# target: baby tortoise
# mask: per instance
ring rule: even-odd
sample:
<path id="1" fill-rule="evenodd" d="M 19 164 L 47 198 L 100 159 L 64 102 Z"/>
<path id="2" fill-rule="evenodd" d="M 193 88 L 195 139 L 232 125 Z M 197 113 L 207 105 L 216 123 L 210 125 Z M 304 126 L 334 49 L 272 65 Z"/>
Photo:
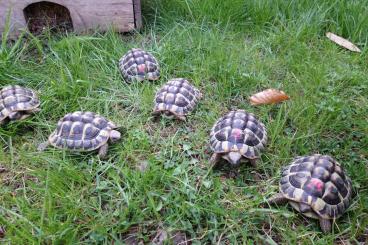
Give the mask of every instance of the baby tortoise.
<path id="1" fill-rule="evenodd" d="M 117 128 L 114 123 L 99 115 L 92 112 L 85 112 L 77 111 L 66 115 L 58 122 L 56 130 L 49 136 L 48 141 L 39 146 L 39 150 L 42 151 L 50 144 L 55 147 L 61 149 L 66 149 L 74 151 L 89 151 L 98 150 L 99 151 L 98 155 L 102 158 L 106 156 L 108 148 L 108 141 L 115 142 L 121 138 L 121 133 L 114 129 Z"/>
<path id="2" fill-rule="evenodd" d="M 289 165 L 282 169 L 282 177 L 279 184 L 280 193 L 275 195 L 268 200 L 268 204 L 279 204 L 290 203 L 293 208 L 310 218 L 319 219 L 320 227 L 324 233 L 330 232 L 332 228 L 332 221 L 336 219 L 343 214 L 350 205 L 352 193 L 352 182 L 338 162 L 331 157 L 326 155 L 315 154 L 310 156 L 298 157 Z"/>
<path id="3" fill-rule="evenodd" d="M 146 79 L 149 80 L 158 80 L 160 76 L 160 71 L 158 63 L 155 57 L 150 53 L 138 48 L 133 48 L 126 53 L 119 61 L 119 67 L 125 81 L 129 83 L 133 81 L 142 81 Z"/>
<path id="4" fill-rule="evenodd" d="M 0 125 L 5 123 L 8 121 L 22 120 L 30 116 L 35 113 L 40 111 L 39 106 L 40 106 L 40 102 L 37 95 L 33 90 L 16 85 L 8 85 L 10 86 L 3 87 L 0 91 Z"/>
<path id="5" fill-rule="evenodd" d="M 170 118 L 174 117 L 180 120 L 185 120 L 188 113 L 192 111 L 202 96 L 201 92 L 191 84 L 187 80 L 183 78 L 176 78 L 168 81 L 156 94 L 154 102 L 155 102 L 153 116 L 163 115 L 166 117 Z"/>
<path id="6" fill-rule="evenodd" d="M 226 160 L 234 167 L 239 165 L 244 160 L 248 159 L 253 166 L 256 167 L 256 160 L 259 158 L 261 150 L 263 150 L 267 141 L 267 133 L 264 124 L 258 121 L 254 115 L 243 110 L 234 110 L 219 119 L 214 125 L 210 134 L 210 145 L 213 152 L 214 152 L 211 158 L 211 163 L 214 164 L 218 162 L 221 158 Z"/>

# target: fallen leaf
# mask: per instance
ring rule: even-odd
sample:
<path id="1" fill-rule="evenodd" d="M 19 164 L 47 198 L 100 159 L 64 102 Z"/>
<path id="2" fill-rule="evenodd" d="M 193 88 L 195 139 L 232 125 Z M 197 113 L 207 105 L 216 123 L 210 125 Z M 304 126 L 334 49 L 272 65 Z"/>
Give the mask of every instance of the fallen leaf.
<path id="1" fill-rule="evenodd" d="M 358 47 L 351 42 L 337 35 L 330 32 L 327 32 L 326 35 L 326 37 L 340 46 L 341 46 L 351 51 L 358 52 L 360 53 L 361 51 Z"/>
<path id="2" fill-rule="evenodd" d="M 285 92 L 274 89 L 267 89 L 265 90 L 255 94 L 250 97 L 250 101 L 252 105 L 272 104 L 287 100 L 289 99 L 289 96 L 285 94 Z"/>

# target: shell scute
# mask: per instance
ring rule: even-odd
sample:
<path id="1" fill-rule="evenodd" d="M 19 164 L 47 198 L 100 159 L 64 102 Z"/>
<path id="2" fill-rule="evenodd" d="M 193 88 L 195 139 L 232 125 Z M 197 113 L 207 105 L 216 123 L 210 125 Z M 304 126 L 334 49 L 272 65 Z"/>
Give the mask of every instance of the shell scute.
<path id="1" fill-rule="evenodd" d="M 92 122 L 94 126 L 98 128 L 98 129 L 102 129 L 106 128 L 106 127 L 108 123 L 109 122 L 105 119 L 100 117 L 95 117 L 97 118 L 94 118 Z"/>
<path id="2" fill-rule="evenodd" d="M 60 131 L 60 136 L 63 137 L 69 137 L 69 135 L 71 135 L 72 124 L 74 123 L 70 122 L 67 122 L 65 123 L 64 123 Z"/>
<path id="3" fill-rule="evenodd" d="M 73 124 L 71 130 L 71 134 L 76 140 L 80 140 L 82 139 L 83 129 L 83 124 L 78 122 L 77 122 Z"/>

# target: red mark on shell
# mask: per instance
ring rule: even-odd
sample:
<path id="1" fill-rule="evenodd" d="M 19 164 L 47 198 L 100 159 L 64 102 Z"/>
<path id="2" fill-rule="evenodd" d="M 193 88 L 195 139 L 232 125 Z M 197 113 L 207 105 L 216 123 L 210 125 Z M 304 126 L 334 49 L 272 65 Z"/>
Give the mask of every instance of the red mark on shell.
<path id="1" fill-rule="evenodd" d="M 145 72 L 146 65 L 145 64 L 142 64 L 138 65 L 138 72 Z"/>
<path id="2" fill-rule="evenodd" d="M 243 134 L 242 130 L 238 129 L 234 129 L 232 132 L 232 136 L 236 139 L 237 139 L 241 138 Z"/>
<path id="3" fill-rule="evenodd" d="M 308 185 L 308 187 L 312 189 L 312 188 L 318 190 L 316 191 L 321 192 L 323 190 L 324 184 L 323 182 L 318 179 L 311 179 Z"/>

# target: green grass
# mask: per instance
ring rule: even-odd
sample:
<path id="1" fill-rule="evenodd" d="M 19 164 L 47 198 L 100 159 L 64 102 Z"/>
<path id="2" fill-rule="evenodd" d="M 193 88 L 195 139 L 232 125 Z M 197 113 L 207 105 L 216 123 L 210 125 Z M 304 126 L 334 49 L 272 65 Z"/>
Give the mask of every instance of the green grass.
<path id="1" fill-rule="evenodd" d="M 349 241 L 353 243 L 367 238 L 368 216 L 368 80 L 367 48 L 368 36 L 368 3 L 363 0 L 294 1 L 272 0 L 231 1 L 215 0 L 158 0 L 143 2 L 145 26 L 141 32 L 123 36 L 112 32 L 88 36 L 28 37 L 9 44 L 4 39 L 0 48 L 0 85 L 16 84 L 30 87 L 38 91 L 42 101 L 42 111 L 32 118 L 0 128 L 0 164 L 7 169 L 1 173 L 0 223 L 6 230 L 2 243 L 15 244 L 119 244 L 130 234 L 148 244 L 161 228 L 173 233 L 183 231 L 194 244 L 239 243 L 329 244 Z M 278 190 L 279 170 L 296 156 L 314 153 L 330 154 L 342 164 L 352 179 L 356 194 L 347 213 L 336 222 L 333 233 L 325 235 L 321 233 L 317 221 L 304 218 L 289 206 L 285 206 L 263 209 L 258 205 Z M 228 174 L 226 170 L 214 170 L 209 167 L 208 135 L 213 124 L 221 115 L 234 108 L 240 108 L 256 114 L 268 129 L 269 143 L 256 170 L 245 164 L 236 178 L 222 178 Z M 39 154 L 35 148 L 54 130 L 57 120 L 65 114 L 77 110 L 88 110 L 102 114 L 124 128 L 122 140 L 110 148 L 107 160 L 99 160 L 95 153 L 73 154 L 50 148 L 45 152 Z M 173 76 L 189 78 L 204 94 L 204 98 L 186 123 L 162 119 L 155 123 L 150 118 L 155 90 Z M 129 84 L 123 82 L 117 66 L 118 60 L 131 47 L 140 47 L 153 53 L 161 63 L 162 75 L 160 81 Z M 249 104 L 248 98 L 251 94 L 270 87 L 283 89 L 292 99 L 279 105 L 254 107 Z M 360 46 L 363 52 L 358 54 L 344 50 L 323 37 L 326 31 L 331 31 L 350 39 Z M 254 172 L 261 174 L 262 181 L 254 181 Z M 149 164 L 144 173 L 137 169 L 143 164 Z"/>

